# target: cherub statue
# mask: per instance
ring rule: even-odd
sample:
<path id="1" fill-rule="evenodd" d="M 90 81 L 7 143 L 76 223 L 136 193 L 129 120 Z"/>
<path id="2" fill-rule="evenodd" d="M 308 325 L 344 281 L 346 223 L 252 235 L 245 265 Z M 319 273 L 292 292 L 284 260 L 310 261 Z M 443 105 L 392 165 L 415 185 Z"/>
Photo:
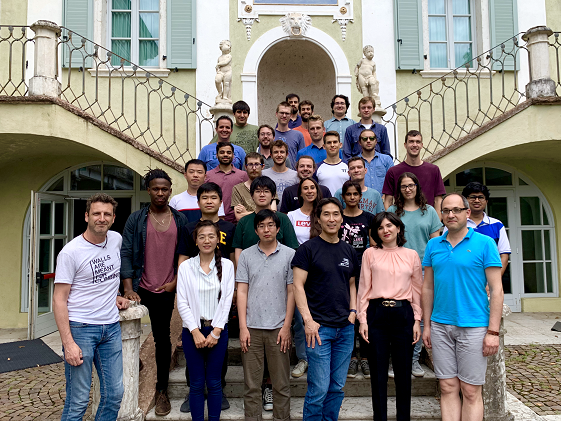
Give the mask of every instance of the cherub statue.
<path id="1" fill-rule="evenodd" d="M 216 71 L 217 73 L 215 79 L 216 88 L 218 92 L 216 99 L 216 103 L 232 103 L 231 94 L 232 66 L 231 68 L 232 55 L 230 54 L 231 50 L 231 44 L 229 40 L 224 40 L 220 42 L 219 47 L 223 54 L 218 59 L 216 67 Z"/>
<path id="2" fill-rule="evenodd" d="M 374 55 L 374 48 L 370 45 L 366 45 L 363 50 L 365 57 L 360 60 L 355 68 L 356 84 L 357 88 L 363 97 L 368 96 L 374 98 L 376 108 L 381 108 L 381 104 L 379 96 L 379 82 L 376 75 L 376 65 L 373 59 Z"/>

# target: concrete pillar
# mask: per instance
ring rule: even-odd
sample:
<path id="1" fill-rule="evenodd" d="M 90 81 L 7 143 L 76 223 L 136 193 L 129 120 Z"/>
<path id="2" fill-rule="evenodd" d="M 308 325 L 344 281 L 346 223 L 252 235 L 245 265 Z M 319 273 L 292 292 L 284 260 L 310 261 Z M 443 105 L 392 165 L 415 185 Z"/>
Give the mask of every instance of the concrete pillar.
<path id="1" fill-rule="evenodd" d="M 44 20 L 40 20 L 31 25 L 31 29 L 35 32 L 34 43 L 34 75 L 29 82 L 29 96 L 45 95 L 53 97 L 59 97 L 61 89 L 60 82 L 56 79 L 58 69 L 57 56 L 58 42 L 61 31 L 60 27 L 52 22 Z"/>
<path id="2" fill-rule="evenodd" d="M 144 421 L 144 414 L 138 404 L 139 382 L 139 357 L 141 329 L 141 318 L 148 314 L 148 309 L 144 306 L 131 301 L 131 306 L 126 310 L 119 311 L 121 328 L 122 344 L 123 370 L 123 375 L 124 393 L 117 420 L 120 421 Z M 96 370 L 94 369 L 93 397 L 92 408 L 92 414 L 89 419 L 93 421 L 98 407 L 100 398 L 99 381 Z"/>
<path id="3" fill-rule="evenodd" d="M 526 86 L 526 98 L 549 97 L 554 97 L 556 94 L 556 85 L 550 76 L 549 44 L 548 39 L 553 33 L 551 29 L 545 26 L 537 26 L 528 30 L 522 37 L 526 44 L 528 51 L 529 59 L 530 81 Z"/>
<path id="4" fill-rule="evenodd" d="M 483 386 L 484 416 L 484 421 L 514 421 L 514 416 L 508 411 L 506 403 L 507 399 L 506 384 L 506 372 L 504 350 L 504 337 L 506 330 L 504 327 L 504 318 L 512 313 L 510 309 L 506 304 L 503 304 L 503 313 L 499 333 L 500 342 L 499 351 L 494 355 L 488 358 L 485 385 Z"/>

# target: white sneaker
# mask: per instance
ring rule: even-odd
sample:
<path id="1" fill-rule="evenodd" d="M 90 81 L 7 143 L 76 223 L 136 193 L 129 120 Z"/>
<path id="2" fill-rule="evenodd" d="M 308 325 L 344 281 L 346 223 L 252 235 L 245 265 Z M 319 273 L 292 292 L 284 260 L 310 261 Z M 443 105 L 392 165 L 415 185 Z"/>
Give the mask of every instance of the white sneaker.
<path id="1" fill-rule="evenodd" d="M 412 375 L 416 377 L 423 377 L 425 374 L 425 372 L 418 361 L 414 361 L 412 364 Z"/>
<path id="2" fill-rule="evenodd" d="M 297 378 L 301 377 L 307 370 L 308 368 L 308 362 L 304 360 L 299 360 L 298 362 L 293 369 L 291 373 L 292 377 Z"/>
<path id="3" fill-rule="evenodd" d="M 273 409 L 273 393 L 271 388 L 267 387 L 265 387 L 263 394 L 263 409 L 266 411 L 272 411 Z"/>
<path id="4" fill-rule="evenodd" d="M 390 378 L 394 378 L 394 374 L 392 362 L 389 363 L 388 373 L 388 377 Z"/>

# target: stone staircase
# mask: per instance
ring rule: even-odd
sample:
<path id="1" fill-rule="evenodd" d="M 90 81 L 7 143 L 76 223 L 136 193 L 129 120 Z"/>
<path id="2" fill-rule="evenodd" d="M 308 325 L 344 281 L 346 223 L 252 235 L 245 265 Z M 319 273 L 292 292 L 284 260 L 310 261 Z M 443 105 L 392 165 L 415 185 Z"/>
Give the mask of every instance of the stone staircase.
<path id="1" fill-rule="evenodd" d="M 243 399 L 244 382 L 241 364 L 241 352 L 238 339 L 229 339 L 229 367 L 226 379 L 227 384 L 225 389 L 231 408 L 221 413 L 221 420 L 244 420 Z M 339 419 L 349 421 L 372 420 L 373 416 L 372 410 L 370 380 L 365 378 L 359 373 L 355 379 L 348 378 L 344 389 L 345 395 L 340 414 Z M 437 380 L 432 370 L 423 364 L 426 373 L 423 378 L 413 378 L 412 383 L 412 410 L 411 419 L 420 420 L 437 420 L 441 419 L 439 403 L 435 397 L 437 392 Z M 188 391 L 185 379 L 185 359 L 183 353 L 178 352 L 178 366 L 171 371 L 168 391 L 172 407 L 171 413 L 164 417 L 156 416 L 152 408 L 147 415 L 146 420 L 191 420 L 191 414 L 181 413 L 179 409 Z M 307 384 L 307 379 L 305 375 L 299 378 L 291 378 L 291 420 L 302 420 L 304 396 L 306 392 Z M 392 378 L 388 381 L 388 419 L 396 420 L 395 405 L 395 385 Z M 263 411 L 263 419 L 267 420 L 272 419 L 272 412 Z"/>

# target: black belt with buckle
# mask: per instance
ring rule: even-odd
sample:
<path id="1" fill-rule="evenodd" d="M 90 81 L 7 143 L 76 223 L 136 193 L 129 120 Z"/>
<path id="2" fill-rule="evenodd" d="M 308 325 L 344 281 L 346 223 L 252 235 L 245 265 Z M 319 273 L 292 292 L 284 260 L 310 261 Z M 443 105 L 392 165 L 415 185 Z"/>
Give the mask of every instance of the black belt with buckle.
<path id="1" fill-rule="evenodd" d="M 212 320 L 207 320 L 200 318 L 201 327 L 211 327 L 212 325 Z"/>
<path id="2" fill-rule="evenodd" d="M 407 300 L 398 300 L 390 299 L 381 298 L 373 300 L 376 305 L 387 307 L 401 307 L 405 305 L 411 303 Z"/>

